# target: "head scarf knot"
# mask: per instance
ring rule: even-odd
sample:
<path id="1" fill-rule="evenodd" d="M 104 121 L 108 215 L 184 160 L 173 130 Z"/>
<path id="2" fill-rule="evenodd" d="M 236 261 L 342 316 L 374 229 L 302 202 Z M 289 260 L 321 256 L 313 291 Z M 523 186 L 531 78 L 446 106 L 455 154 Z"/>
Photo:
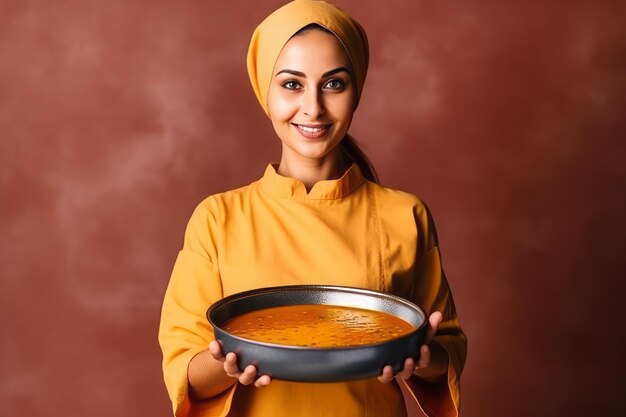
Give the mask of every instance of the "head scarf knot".
<path id="1" fill-rule="evenodd" d="M 269 88 L 273 74 L 275 64 L 282 49 L 292 36 L 301 29 L 310 24 L 317 24 L 333 33 L 343 45 L 351 61 L 357 90 L 357 104 L 360 97 L 367 72 L 369 56 L 367 36 L 361 25 L 344 11 L 324 1 L 318 0 L 295 0 L 281 7 L 266 18 L 256 29 L 253 34 L 248 51 L 247 60 L 248 73 L 254 92 L 264 111 L 268 116 L 267 97 Z"/>

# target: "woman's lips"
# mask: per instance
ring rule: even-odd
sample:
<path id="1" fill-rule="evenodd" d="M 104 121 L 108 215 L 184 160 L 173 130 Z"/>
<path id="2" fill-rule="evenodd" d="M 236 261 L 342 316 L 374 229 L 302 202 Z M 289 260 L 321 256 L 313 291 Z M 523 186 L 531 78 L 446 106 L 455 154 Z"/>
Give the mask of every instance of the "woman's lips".
<path id="1" fill-rule="evenodd" d="M 306 138 L 315 139 L 319 138 L 323 136 L 327 133 L 328 129 L 331 125 L 307 125 L 293 124 L 300 134 Z"/>

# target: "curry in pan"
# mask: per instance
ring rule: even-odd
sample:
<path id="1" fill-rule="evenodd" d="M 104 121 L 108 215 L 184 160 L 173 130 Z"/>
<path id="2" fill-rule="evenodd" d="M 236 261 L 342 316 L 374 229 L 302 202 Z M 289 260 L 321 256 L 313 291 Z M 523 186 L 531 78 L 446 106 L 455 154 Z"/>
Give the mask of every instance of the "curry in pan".
<path id="1" fill-rule="evenodd" d="M 411 324 L 393 315 L 384 312 L 348 307 L 319 304 L 295 305 L 274 307 L 257 310 L 234 317 L 225 323 L 222 328 L 232 334 L 256 341 L 269 343 L 317 348 L 333 348 L 375 344 L 399 337 L 409 333 L 415 329 Z"/>

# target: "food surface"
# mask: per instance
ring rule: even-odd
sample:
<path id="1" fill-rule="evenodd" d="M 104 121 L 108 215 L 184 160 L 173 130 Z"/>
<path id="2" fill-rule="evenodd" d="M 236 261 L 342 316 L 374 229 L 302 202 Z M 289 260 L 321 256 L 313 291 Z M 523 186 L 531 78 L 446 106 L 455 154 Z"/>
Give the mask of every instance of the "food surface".
<path id="1" fill-rule="evenodd" d="M 332 348 L 364 345 L 378 343 L 407 334 L 416 329 L 411 324 L 399 318 L 384 312 L 348 307 L 312 304 L 275 307 L 257 310 L 237 316 L 225 323 L 222 328 L 232 334 L 257 341 L 279 344 L 321 348 Z"/>

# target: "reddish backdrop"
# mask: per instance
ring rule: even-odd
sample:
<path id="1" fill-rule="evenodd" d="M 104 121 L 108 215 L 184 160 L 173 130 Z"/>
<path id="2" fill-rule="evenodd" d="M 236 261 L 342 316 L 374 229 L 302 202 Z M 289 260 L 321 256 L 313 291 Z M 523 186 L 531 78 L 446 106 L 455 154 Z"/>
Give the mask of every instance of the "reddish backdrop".
<path id="1" fill-rule="evenodd" d="M 626 268 L 624 255 L 626 62 L 625 2 L 613 1 L 342 1 L 336 1 L 360 20 L 370 35 L 372 58 L 366 90 L 351 131 L 375 163 L 384 184 L 419 194 L 429 205 L 437 221 L 446 270 L 469 341 L 469 357 L 462 381 L 464 417 L 620 415 L 624 373 L 622 304 Z M 244 66 L 247 43 L 255 25 L 281 1 L 11 1 L 0 1 L 0 326 L 0 402 L 6 416 L 169 416 L 170 406 L 162 381 L 156 336 L 161 301 L 190 211 L 206 195 L 248 183 L 259 177 L 267 163 L 279 159 L 279 145 L 249 86 Z"/>

